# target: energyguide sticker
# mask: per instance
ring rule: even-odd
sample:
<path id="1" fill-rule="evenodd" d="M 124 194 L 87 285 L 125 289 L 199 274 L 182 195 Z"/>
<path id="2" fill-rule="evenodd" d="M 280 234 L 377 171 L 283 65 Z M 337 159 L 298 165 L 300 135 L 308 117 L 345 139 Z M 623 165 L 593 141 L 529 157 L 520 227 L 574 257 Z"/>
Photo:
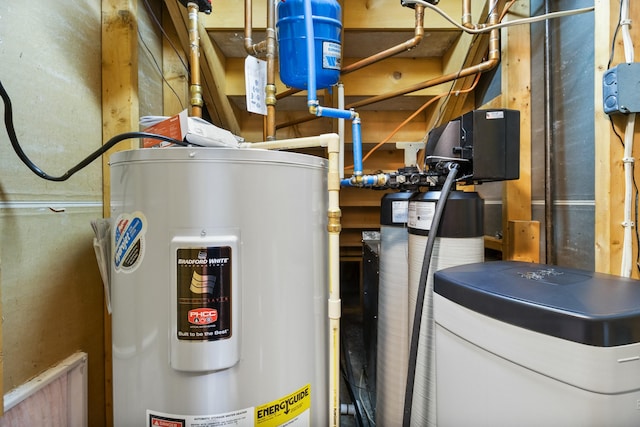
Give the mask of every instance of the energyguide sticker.
<path id="1" fill-rule="evenodd" d="M 311 385 L 308 384 L 290 394 L 278 399 L 256 407 L 251 407 L 221 414 L 192 416 L 171 414 L 157 411 L 147 410 L 146 416 L 147 420 L 146 427 L 220 427 L 224 426 L 247 427 L 310 427 Z"/>

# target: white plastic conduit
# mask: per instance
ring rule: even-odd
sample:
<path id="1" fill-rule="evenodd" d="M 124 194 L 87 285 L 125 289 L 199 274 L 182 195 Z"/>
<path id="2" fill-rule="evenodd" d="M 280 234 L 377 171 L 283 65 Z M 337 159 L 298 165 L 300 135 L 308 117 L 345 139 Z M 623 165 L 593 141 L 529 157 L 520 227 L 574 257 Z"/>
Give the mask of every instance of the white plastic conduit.
<path id="1" fill-rule="evenodd" d="M 624 210 L 624 219 L 622 224 L 624 228 L 623 246 L 621 270 L 621 276 L 630 278 L 632 269 L 632 232 L 635 225 L 632 220 L 633 177 L 634 169 L 633 146 L 636 114 L 632 113 L 628 115 L 624 138 L 624 156 L 622 160 L 624 165 L 625 185 Z M 629 0 L 622 0 L 621 6 L 620 21 L 626 62 L 631 64 L 634 60 L 634 48 L 629 29 L 631 22 L 629 18 Z"/>

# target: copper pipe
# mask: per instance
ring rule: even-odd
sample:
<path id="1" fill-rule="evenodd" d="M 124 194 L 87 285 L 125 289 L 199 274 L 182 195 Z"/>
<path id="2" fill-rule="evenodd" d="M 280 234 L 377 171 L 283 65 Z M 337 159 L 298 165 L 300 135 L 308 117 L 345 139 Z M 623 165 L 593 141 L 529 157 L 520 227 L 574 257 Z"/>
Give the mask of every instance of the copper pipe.
<path id="1" fill-rule="evenodd" d="M 466 28 L 475 29 L 475 27 L 472 23 L 471 6 L 471 0 L 463 0 L 462 5 L 463 9 L 461 21 L 461 25 L 465 27 Z"/>
<path id="2" fill-rule="evenodd" d="M 385 94 L 380 95 L 369 98 L 347 105 L 346 109 L 356 108 L 373 104 L 379 102 L 397 97 L 445 83 L 461 78 L 488 71 L 494 68 L 500 62 L 500 29 L 491 29 L 490 34 L 488 59 L 483 62 L 463 69 L 457 72 L 437 77 L 409 87 Z M 489 25 L 492 26 L 498 23 L 498 15 L 496 11 L 497 0 L 491 0 L 490 7 Z M 283 128 L 315 119 L 316 117 L 295 120 L 277 125 L 277 129 Z"/>
<path id="3" fill-rule="evenodd" d="M 188 28 L 190 47 L 190 68 L 191 74 L 190 95 L 191 111 L 190 115 L 194 117 L 202 117 L 202 111 L 203 101 L 200 74 L 200 54 L 198 26 L 198 19 L 199 7 L 197 3 L 190 2 L 187 4 L 188 14 L 188 19 L 189 23 Z"/>
<path id="4" fill-rule="evenodd" d="M 400 44 L 349 65 L 342 68 L 340 74 L 344 75 L 378 62 L 382 60 L 411 49 L 417 46 L 422 40 L 424 36 L 424 6 L 416 4 L 415 7 L 415 24 L 414 37 Z"/>
<path id="5" fill-rule="evenodd" d="M 267 78 L 265 90 L 265 101 L 267 108 L 267 115 L 263 125 L 263 135 L 267 141 L 275 139 L 275 116 L 276 94 L 275 77 L 276 79 L 275 62 L 276 43 L 275 30 L 275 2 L 271 1 L 267 2 L 267 21 L 266 36 L 265 40 L 254 44 L 252 38 L 252 0 L 245 0 L 244 4 L 245 10 L 244 49 L 249 55 L 256 56 L 262 54 L 266 54 L 267 69 Z"/>
<path id="6" fill-rule="evenodd" d="M 245 18 L 244 23 L 245 26 L 244 31 L 244 47 L 246 52 L 250 55 L 258 55 L 265 52 L 267 49 L 267 42 L 268 41 L 264 40 L 256 44 L 253 43 L 252 36 L 252 0 L 245 0 L 244 5 Z"/>
<path id="7" fill-rule="evenodd" d="M 275 64 L 276 60 L 276 47 L 275 24 L 275 1 L 268 1 L 267 27 L 266 32 L 267 50 L 266 54 L 267 66 L 267 79 L 265 91 L 266 96 L 265 100 L 267 107 L 267 113 L 265 127 L 266 141 L 275 140 L 276 90 L 275 84 L 276 76 Z"/>

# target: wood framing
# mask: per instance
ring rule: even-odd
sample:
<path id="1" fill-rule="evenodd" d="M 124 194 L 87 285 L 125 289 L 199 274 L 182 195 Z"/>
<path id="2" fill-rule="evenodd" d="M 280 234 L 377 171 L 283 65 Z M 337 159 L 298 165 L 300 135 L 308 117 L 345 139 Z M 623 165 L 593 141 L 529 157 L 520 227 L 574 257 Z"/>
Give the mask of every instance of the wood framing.
<path id="1" fill-rule="evenodd" d="M 520 111 L 520 179 L 512 181 L 506 181 L 503 194 L 503 230 L 507 230 L 510 221 L 530 221 L 532 217 L 531 202 L 532 198 L 531 175 L 531 63 L 530 30 L 528 25 L 509 27 L 503 31 L 502 46 L 502 105 L 506 108 Z M 503 254 L 518 257 L 515 249 L 524 246 L 521 242 L 508 240 L 523 237 L 521 233 L 504 233 Z M 516 18 L 529 16 L 530 0 L 520 0 L 513 5 L 509 12 Z M 524 236 L 527 240 L 530 236 Z"/>
<path id="2" fill-rule="evenodd" d="M 626 116 L 622 115 L 610 117 L 604 113 L 602 94 L 602 77 L 607 68 L 611 53 L 612 41 L 619 17 L 619 3 L 607 0 L 595 0 L 595 14 L 594 95 L 595 170 L 595 271 L 620 275 L 623 247 L 624 194 L 623 145 L 612 129 L 611 118 L 619 135 L 624 135 Z M 619 33 L 615 45 L 615 55 L 610 65 L 614 66 L 625 61 L 623 50 L 622 37 Z M 638 2 L 630 1 L 630 17 L 632 22 L 640 21 L 640 6 Z M 632 41 L 637 41 L 640 34 L 640 30 L 632 25 L 630 29 Z M 633 246 L 633 256 L 634 262 L 638 250 L 637 243 L 634 237 Z M 638 133 L 636 129 L 635 134 L 636 143 L 633 157 L 637 157 L 639 152 L 637 147 Z M 635 266 L 632 270 L 632 276 L 638 278 L 638 270 Z M 635 168 L 636 181 L 640 178 L 637 162 Z M 637 42 L 635 48 L 636 62 L 639 52 Z"/>
<path id="3" fill-rule="evenodd" d="M 138 129 L 139 116 L 138 93 L 137 2 L 129 0 L 102 0 L 102 100 L 103 122 L 103 141 L 105 142 L 116 135 Z M 107 426 L 113 426 L 111 328 L 110 315 L 105 311 L 104 333 L 105 353 L 105 409 Z M 109 155 L 103 155 L 103 194 L 104 216 L 110 218 L 110 182 Z M 118 149 L 137 148 L 137 140 L 131 140 L 129 145 L 121 144 Z"/>

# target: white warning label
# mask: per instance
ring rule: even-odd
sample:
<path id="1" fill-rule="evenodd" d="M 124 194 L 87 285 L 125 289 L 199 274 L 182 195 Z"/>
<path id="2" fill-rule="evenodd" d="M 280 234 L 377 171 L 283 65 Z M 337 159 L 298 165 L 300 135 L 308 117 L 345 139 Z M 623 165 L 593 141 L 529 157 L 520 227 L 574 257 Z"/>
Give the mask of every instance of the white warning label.
<path id="1" fill-rule="evenodd" d="M 211 415 L 188 416 L 164 413 L 152 411 L 147 411 L 148 427 L 219 427 L 223 426 L 250 427 L 254 426 L 253 417 L 254 407 L 244 409 L 221 414 Z"/>

